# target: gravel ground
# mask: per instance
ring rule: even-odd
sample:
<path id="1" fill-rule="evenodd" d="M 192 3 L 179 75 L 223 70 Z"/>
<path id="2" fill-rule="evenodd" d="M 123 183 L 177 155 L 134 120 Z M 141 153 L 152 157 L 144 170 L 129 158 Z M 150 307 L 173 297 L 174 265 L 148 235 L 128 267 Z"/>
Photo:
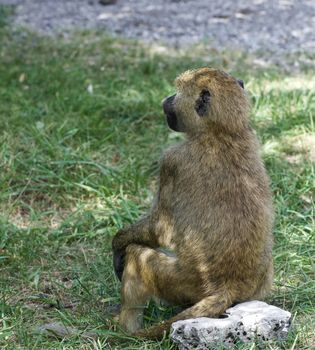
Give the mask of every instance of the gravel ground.
<path id="1" fill-rule="evenodd" d="M 264 51 L 281 53 L 304 52 L 315 52 L 315 0 L 309 0 L 213 0 L 119 0 L 113 5 L 101 5 L 98 0 L 0 0 L 0 4 L 9 4 L 16 5 L 14 21 L 15 26 L 26 26 L 45 34 L 52 34 L 58 32 L 63 32 L 76 28 L 89 28 L 106 29 L 111 32 L 125 37 L 136 38 L 149 42 L 158 42 L 177 47 L 181 47 L 191 43 L 210 42 L 213 47 L 220 48 L 236 48 L 251 52 Z"/>

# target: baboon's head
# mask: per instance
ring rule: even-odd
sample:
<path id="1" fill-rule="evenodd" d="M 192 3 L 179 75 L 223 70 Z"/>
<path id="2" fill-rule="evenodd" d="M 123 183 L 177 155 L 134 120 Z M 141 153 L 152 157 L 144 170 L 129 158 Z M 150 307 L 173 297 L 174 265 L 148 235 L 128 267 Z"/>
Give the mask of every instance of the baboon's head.
<path id="1" fill-rule="evenodd" d="M 194 134 L 203 133 L 210 129 L 215 127 L 230 132 L 238 132 L 248 126 L 250 106 L 248 98 L 244 90 L 244 86 L 242 81 L 236 79 L 222 71 L 209 68 L 201 68 L 194 70 L 186 71 L 174 81 L 178 92 L 174 95 L 166 98 L 163 102 L 163 108 L 167 118 L 167 122 L 170 128 L 176 131 L 185 132 L 189 134 Z"/>

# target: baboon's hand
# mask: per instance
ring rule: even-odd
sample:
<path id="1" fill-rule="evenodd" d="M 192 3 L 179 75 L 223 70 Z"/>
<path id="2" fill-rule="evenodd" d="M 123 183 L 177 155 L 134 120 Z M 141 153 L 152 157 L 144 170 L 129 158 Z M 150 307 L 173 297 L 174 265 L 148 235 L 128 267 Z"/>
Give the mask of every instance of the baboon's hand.
<path id="1" fill-rule="evenodd" d="M 113 256 L 113 264 L 115 273 L 119 280 L 121 281 L 125 263 L 126 247 L 126 242 L 125 231 L 123 230 L 119 230 L 114 237 L 112 242 Z"/>
<path id="2" fill-rule="evenodd" d="M 122 279 L 122 275 L 124 270 L 125 262 L 125 257 L 126 253 L 125 249 L 121 250 L 117 250 L 113 252 L 113 262 L 114 270 L 116 275 L 121 282 Z"/>

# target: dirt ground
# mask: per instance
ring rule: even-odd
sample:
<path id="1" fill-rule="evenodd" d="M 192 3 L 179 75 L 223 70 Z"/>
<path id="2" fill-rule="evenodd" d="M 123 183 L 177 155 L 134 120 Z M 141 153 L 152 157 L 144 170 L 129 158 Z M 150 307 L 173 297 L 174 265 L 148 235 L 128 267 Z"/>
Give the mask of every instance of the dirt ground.
<path id="1" fill-rule="evenodd" d="M 261 51 L 273 53 L 302 52 L 300 51 L 315 52 L 315 2 L 311 0 L 251 0 L 226 0 L 222 1 L 196 0 L 117 0 L 111 5 L 102 6 L 98 0 L 0 0 L 0 4 L 15 5 L 15 16 L 13 22 L 15 26 L 26 26 L 36 31 L 49 34 L 64 32 L 77 28 L 91 28 L 104 29 L 121 36 L 138 39 L 148 42 L 155 42 L 178 47 L 200 42 L 209 42 L 212 47 L 238 49 L 251 52 Z"/>

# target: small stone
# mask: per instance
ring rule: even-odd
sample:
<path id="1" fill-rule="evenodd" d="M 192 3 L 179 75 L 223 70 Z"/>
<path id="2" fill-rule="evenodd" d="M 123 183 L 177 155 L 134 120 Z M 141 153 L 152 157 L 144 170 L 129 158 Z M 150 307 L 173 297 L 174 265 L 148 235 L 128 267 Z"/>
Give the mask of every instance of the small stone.
<path id="1" fill-rule="evenodd" d="M 255 341 L 259 343 L 271 341 L 281 341 L 286 338 L 290 325 L 291 313 L 261 301 L 248 301 L 237 305 L 226 310 L 226 317 L 222 318 L 208 318 L 204 317 L 180 321 L 173 323 L 171 333 L 171 339 L 178 344 L 180 350 L 196 349 L 199 350 L 208 349 L 212 346 L 216 348 L 221 345 L 227 348 L 231 348 L 239 341 L 246 344 Z"/>
<path id="2" fill-rule="evenodd" d="M 61 323 L 55 322 L 52 323 L 50 323 L 39 326 L 38 327 L 34 329 L 34 332 L 45 336 L 57 338 L 62 339 L 75 336 L 79 336 L 83 338 L 95 339 L 99 336 L 95 333 L 91 332 L 82 331 L 75 327 L 73 327 L 67 326 Z"/>

